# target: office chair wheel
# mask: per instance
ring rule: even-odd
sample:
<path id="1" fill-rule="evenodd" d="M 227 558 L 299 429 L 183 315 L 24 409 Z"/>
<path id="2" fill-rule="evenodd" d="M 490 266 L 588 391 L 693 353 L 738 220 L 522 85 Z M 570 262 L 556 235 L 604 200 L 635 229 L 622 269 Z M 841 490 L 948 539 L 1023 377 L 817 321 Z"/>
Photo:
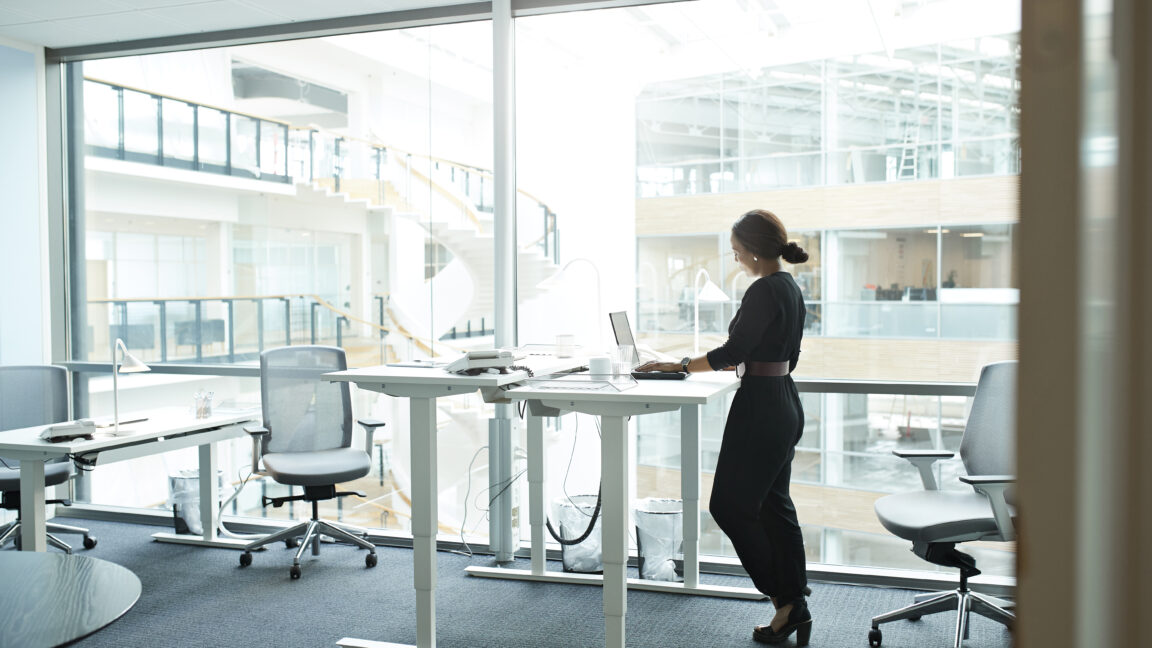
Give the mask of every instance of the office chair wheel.
<path id="1" fill-rule="evenodd" d="M 298 547 L 299 543 L 298 539 L 294 537 L 285 538 L 284 542 L 285 546 L 290 549 Z"/>
<path id="2" fill-rule="evenodd" d="M 916 616 L 911 616 L 906 620 L 911 621 L 917 621 L 921 620 L 922 617 L 919 615 L 914 615 Z"/>
<path id="3" fill-rule="evenodd" d="M 378 561 L 377 554 L 373 553 L 366 554 L 365 563 L 368 568 L 372 568 L 376 566 Z"/>
<path id="4" fill-rule="evenodd" d="M 97 539 L 91 536 L 86 535 L 83 539 L 83 547 L 86 549 L 90 549 L 95 548 L 98 542 Z"/>
<path id="5" fill-rule="evenodd" d="M 293 565 L 290 570 L 290 575 L 291 579 L 295 580 L 300 578 L 302 573 L 300 567 L 297 565 Z"/>
<path id="6" fill-rule="evenodd" d="M 239 562 L 241 567 L 246 567 L 252 564 L 252 556 L 250 552 L 246 551 L 240 555 Z"/>
<path id="7" fill-rule="evenodd" d="M 881 646 L 882 640 L 882 634 L 879 628 L 874 628 L 869 631 L 868 639 L 869 637 L 869 646 L 875 648 Z"/>
<path id="8" fill-rule="evenodd" d="M 22 550 L 22 541 L 20 535 L 18 535 L 14 538 L 13 543 L 15 550 L 20 551 Z"/>

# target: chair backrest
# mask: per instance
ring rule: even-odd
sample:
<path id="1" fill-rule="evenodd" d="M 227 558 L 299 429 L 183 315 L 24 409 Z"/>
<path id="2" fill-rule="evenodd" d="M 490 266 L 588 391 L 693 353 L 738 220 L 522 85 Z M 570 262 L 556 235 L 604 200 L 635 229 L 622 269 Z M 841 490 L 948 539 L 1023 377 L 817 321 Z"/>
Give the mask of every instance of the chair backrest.
<path id="1" fill-rule="evenodd" d="M 345 382 L 330 382 L 321 378 L 322 374 L 347 369 L 345 350 L 336 347 L 318 346 L 293 346 L 266 350 L 261 355 L 261 389 L 264 426 L 271 432 L 264 437 L 263 452 L 301 452 L 350 447 L 352 439 L 352 415 L 349 385 Z"/>
<path id="2" fill-rule="evenodd" d="M 1017 361 L 1008 361 L 986 365 L 981 372 L 960 447 L 960 455 L 968 475 L 1015 475 L 1015 416 Z"/>
<path id="3" fill-rule="evenodd" d="M 52 365 L 28 365 L 24 366 L 0 366 L 0 430 L 8 430 L 60 422 L 69 420 L 68 385 L 68 374 L 64 367 Z"/>

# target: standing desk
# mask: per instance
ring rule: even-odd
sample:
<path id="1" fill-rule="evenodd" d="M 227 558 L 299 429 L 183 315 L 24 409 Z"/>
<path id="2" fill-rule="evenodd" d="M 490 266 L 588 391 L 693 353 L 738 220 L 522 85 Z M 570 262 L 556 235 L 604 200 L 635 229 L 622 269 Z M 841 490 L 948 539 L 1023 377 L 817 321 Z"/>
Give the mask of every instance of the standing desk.
<path id="1" fill-rule="evenodd" d="M 532 570 L 468 567 L 468 573 L 479 576 L 566 582 L 605 582 L 604 601 L 607 646 L 623 648 L 627 586 L 660 591 L 758 599 L 764 596 L 754 589 L 702 585 L 699 581 L 699 511 L 700 471 L 699 407 L 739 388 L 739 381 L 732 371 L 694 375 L 683 381 L 639 381 L 635 387 L 621 392 L 597 392 L 545 389 L 527 384 L 504 391 L 506 399 L 528 402 L 528 471 L 532 541 Z M 355 382 L 360 388 L 410 400 L 413 546 L 414 577 L 417 600 L 417 648 L 435 648 L 436 532 L 437 528 L 436 467 L 436 397 L 475 393 L 480 388 L 504 387 L 527 381 L 526 373 L 487 374 L 471 377 L 451 374 L 439 369 L 378 366 L 325 374 L 327 380 Z M 545 525 L 543 419 L 569 410 L 601 416 L 604 576 L 545 573 Z M 684 583 L 665 583 L 625 578 L 628 553 L 628 465 L 627 416 L 681 410 L 682 476 L 682 497 L 684 501 Z M 400 644 L 344 637 L 337 644 L 346 648 L 402 648 Z"/>
<path id="2" fill-rule="evenodd" d="M 325 374 L 327 380 L 355 383 L 360 388 L 410 400 L 412 533 L 413 537 L 414 584 L 416 592 L 416 631 L 418 648 L 435 648 L 436 539 L 438 515 L 437 488 L 437 419 L 436 398 L 473 393 L 482 388 L 496 388 L 524 381 L 529 376 L 524 372 L 463 376 L 449 373 L 439 368 L 375 366 Z M 352 647 L 399 648 L 401 644 L 346 638 L 338 642 L 339 646 Z"/>
<path id="3" fill-rule="evenodd" d="M 21 518 L 21 546 L 24 551 L 47 551 L 44 474 L 46 462 L 70 456 L 96 461 L 95 466 L 199 445 L 200 507 L 204 530 L 201 536 L 160 533 L 152 535 L 155 540 L 222 547 L 242 547 L 249 541 L 217 537 L 218 498 L 216 441 L 244 436 L 243 424 L 260 419 L 258 410 L 225 413 L 221 410 L 207 419 L 194 419 L 187 407 L 173 407 L 127 414 L 121 418 L 128 420 L 147 417 L 139 423 L 121 424 L 119 436 L 112 436 L 110 428 L 98 428 L 92 438 L 52 443 L 40 439 L 40 435 L 48 426 L 37 426 L 0 432 L 0 455 L 20 460 Z"/>
<path id="4" fill-rule="evenodd" d="M 681 381 L 643 380 L 623 391 L 556 390 L 554 382 L 546 387 L 530 384 L 507 391 L 508 399 L 528 401 L 528 451 L 529 511 L 531 534 L 531 570 L 520 570 L 468 567 L 467 572 L 480 576 L 562 582 L 603 582 L 606 647 L 623 648 L 625 643 L 626 588 L 755 599 L 764 597 L 755 589 L 703 585 L 699 581 L 699 537 L 700 456 L 699 407 L 737 389 L 740 383 L 733 372 L 695 374 Z M 595 415 L 601 418 L 601 496 L 603 576 L 545 572 L 545 523 L 543 417 L 570 411 Z M 684 583 L 671 583 L 627 578 L 629 501 L 628 417 L 670 411 L 681 410 L 681 439 L 684 554 Z"/>

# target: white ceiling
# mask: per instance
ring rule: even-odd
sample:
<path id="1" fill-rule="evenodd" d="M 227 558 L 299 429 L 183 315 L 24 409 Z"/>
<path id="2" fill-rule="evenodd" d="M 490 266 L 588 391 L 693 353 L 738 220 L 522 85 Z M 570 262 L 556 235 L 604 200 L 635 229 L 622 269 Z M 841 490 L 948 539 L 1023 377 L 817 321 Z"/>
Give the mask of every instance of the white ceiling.
<path id="1" fill-rule="evenodd" d="M 287 24 L 295 22 L 371 14 L 467 3 L 475 0 L 0 0 L 0 37 L 53 48 L 60 48 L 206 32 Z"/>

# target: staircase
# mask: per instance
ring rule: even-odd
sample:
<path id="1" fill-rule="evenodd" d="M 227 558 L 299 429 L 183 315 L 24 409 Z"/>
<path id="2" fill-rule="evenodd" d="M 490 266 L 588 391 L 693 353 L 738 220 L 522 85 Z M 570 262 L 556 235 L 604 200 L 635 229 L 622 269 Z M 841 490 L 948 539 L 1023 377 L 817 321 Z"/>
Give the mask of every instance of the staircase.
<path id="1" fill-rule="evenodd" d="M 384 210 L 394 218 L 404 218 L 418 224 L 467 268 L 475 286 L 472 301 L 459 321 L 461 329 L 470 320 L 475 328 L 484 317 L 491 326 L 495 305 L 495 285 L 493 222 L 492 214 L 475 209 L 465 198 L 456 194 L 452 189 L 433 185 L 435 208 L 430 209 L 428 204 L 416 205 L 417 200 L 408 200 L 391 180 L 341 180 L 339 193 L 333 191 L 335 181 L 329 178 L 297 185 L 298 196 L 319 200 L 339 200 L 371 211 Z M 517 251 L 517 298 L 523 300 L 538 296 L 542 291 L 537 285 L 560 270 L 535 244 Z M 428 193 L 428 180 L 424 175 L 413 172 L 410 179 L 413 194 L 423 197 Z M 384 206 L 378 204 L 382 197 Z"/>

